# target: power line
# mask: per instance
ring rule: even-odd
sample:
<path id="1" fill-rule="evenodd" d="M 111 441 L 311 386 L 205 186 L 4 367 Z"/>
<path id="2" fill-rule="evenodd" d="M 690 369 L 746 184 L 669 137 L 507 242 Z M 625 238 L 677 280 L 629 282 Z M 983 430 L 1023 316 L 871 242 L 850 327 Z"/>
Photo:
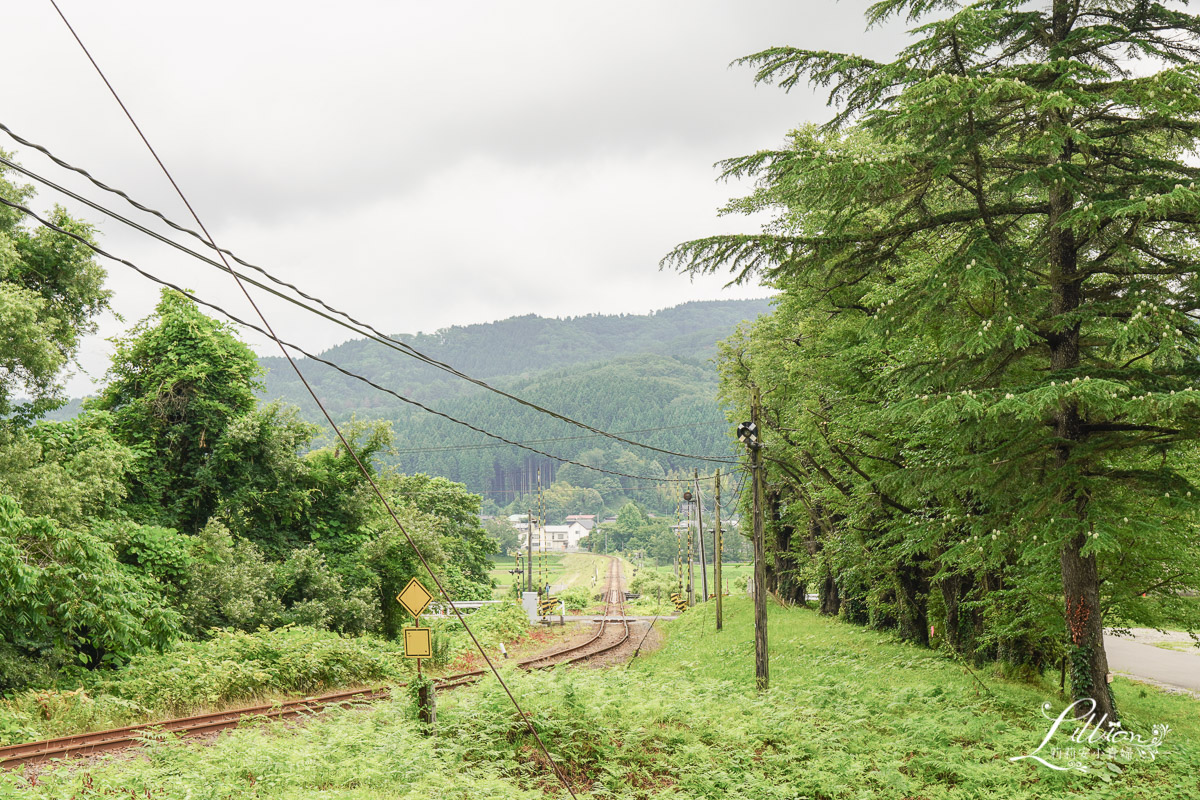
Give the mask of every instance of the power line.
<path id="1" fill-rule="evenodd" d="M 275 284 L 288 288 L 307 300 L 318 304 L 328 311 L 361 328 L 357 329 L 238 273 L 239 278 L 288 301 L 305 308 L 360 335 L 380 343 L 430 366 L 446 372 L 527 407 L 603 437 L 641 448 L 680 458 L 718 463 L 737 463 L 737 458 L 705 456 L 681 453 L 628 439 L 577 420 L 520 397 L 467 374 L 418 350 L 408 343 L 390 336 L 334 307 L 317 297 L 306 293 L 294 285 L 276 277 L 264 268 L 245 261 L 230 251 L 218 248 L 196 232 L 174 222 L 160 212 L 135 200 L 122 190 L 108 186 L 94 177 L 85 169 L 75 166 L 53 154 L 47 147 L 22 138 L 0 121 L 0 129 L 20 144 L 33 148 L 44 154 L 57 165 L 81 175 L 102 190 L 115 194 L 143 212 L 151 214 L 172 228 L 195 238 L 218 253 L 223 259 L 227 255 L 236 262 L 260 273 Z M 50 181 L 6 159 L 0 159 L 9 166 L 121 222 L 214 266 L 233 272 L 227 264 L 223 266 L 194 251 Z"/>
<path id="2" fill-rule="evenodd" d="M 404 536 L 428 574 L 444 597 L 502 687 L 552 767 L 558 779 L 574 800 L 575 793 L 535 728 L 512 693 L 441 582 L 430 566 L 368 470 L 343 435 L 306 380 L 284 345 L 278 338 L 248 291 L 230 267 L 229 272 L 284 355 L 312 397 L 370 485 L 399 530 Z M 196 222 L 215 249 L 216 245 L 188 200 L 134 119 L 109 81 L 55 1 L 49 0 L 97 72 Z"/>
<path id="3" fill-rule="evenodd" d="M 169 281 L 162 279 L 131 262 L 110 253 L 77 234 L 62 228 L 43 218 L 31 209 L 0 195 L 0 203 L 23 213 L 47 228 L 76 240 L 97 254 L 130 268 L 149 280 L 176 291 L 196 303 L 212 309 L 237 324 L 266 336 L 285 348 L 289 348 L 315 362 L 323 364 L 347 376 L 394 397 L 405 403 L 508 445 L 514 446 L 560 462 L 603 473 L 639 481 L 688 482 L 690 478 L 661 478 L 653 476 L 641 476 L 590 465 L 543 451 L 491 432 L 400 394 L 330 360 L 313 354 L 296 344 L 280 339 L 271 330 L 242 319 L 218 305 L 200 298 L 193 293 Z M 321 402 L 314 397 L 315 401 L 324 413 Z"/>
<path id="4" fill-rule="evenodd" d="M 42 176 L 1 155 L 0 163 L 73 199 L 83 203 L 96 210 L 106 214 L 114 219 L 181 251 L 221 271 L 226 271 L 224 266 L 215 261 L 114 212 Z M 389 340 L 384 340 L 370 333 L 366 333 L 345 322 L 320 311 L 242 273 L 230 270 L 245 282 L 257 287 L 271 294 L 367 338 L 372 339 L 392 348 L 397 349 Z M 330 365 L 334 368 L 349 375 L 353 375 L 332 362 L 295 347 L 297 351 L 316 361 Z M 615 438 L 610 433 L 598 433 L 590 436 L 570 437 L 560 437 L 543 441 L 562 441 L 598 437 Z M 465 446 L 454 446 L 464 449 L 475 447 L 496 447 L 504 445 L 469 445 Z M 646 429 L 647 431 L 664 430 L 674 427 L 692 427 L 690 426 L 665 426 L 661 428 Z M 722 461 L 717 457 L 703 457 L 706 461 Z M 374 384 L 370 384 L 394 395 L 395 393 Z M 403 397 L 395 395 L 406 402 L 415 402 Z M 222 309 L 216 308 L 224 315 L 231 316 Z M 631 441 L 619 437 L 615 437 L 621 441 Z M 263 331 L 251 325 L 246 325 L 256 330 Z M 241 324 L 247 324 L 240 320 L 236 320 Z M 431 451 L 439 448 L 427 448 Z M 510 442 L 506 439 L 502 439 L 506 443 Z M 423 449 L 413 449 L 418 452 Z M 38 219 L 44 224 L 44 220 Z M 664 450 L 660 452 L 672 452 Z M 123 261 L 114 257 L 118 261 Z"/>

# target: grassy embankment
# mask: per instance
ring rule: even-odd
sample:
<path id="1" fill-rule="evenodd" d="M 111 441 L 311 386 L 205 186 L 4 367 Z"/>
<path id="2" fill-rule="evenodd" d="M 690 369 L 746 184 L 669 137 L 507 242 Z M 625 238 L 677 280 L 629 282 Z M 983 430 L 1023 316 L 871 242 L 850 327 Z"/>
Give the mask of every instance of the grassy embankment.
<path id="1" fill-rule="evenodd" d="M 1200 703 L 1117 679 L 1114 688 L 1128 728 L 1146 735 L 1155 722 L 1171 726 L 1156 760 L 1102 766 L 1091 773 L 1061 772 L 1008 758 L 1035 750 L 1050 725 L 1038 711 L 1044 702 L 1063 708 L 1055 686 L 1008 682 L 986 670 L 973 677 L 961 666 L 880 633 L 821 618 L 812 611 L 771 607 L 771 690 L 763 696 L 753 692 L 752 605 L 739 597 L 729 601 L 726 630 L 716 634 L 708 606 L 669 624 L 666 645 L 625 668 L 561 670 L 533 675 L 510 674 L 511 686 L 584 798 L 727 798 L 731 800 L 855 799 L 1064 798 L 1200 798 Z M 272 726 L 229 731 L 209 747 L 155 742 L 141 759 L 109 760 L 84 770 L 51 769 L 29 788 L 14 774 L 0 778 L 0 794 L 30 798 L 101 796 L 112 788 L 162 798 L 440 798 L 538 798 L 561 795 L 499 687 L 491 682 L 471 691 L 445 695 L 439 702 L 440 736 L 428 739 L 418 732 L 405 697 L 364 710 L 336 710 L 291 731 Z"/>
<path id="2" fill-rule="evenodd" d="M 592 588 L 593 577 L 598 575 L 597 588 L 604 582 L 608 562 L 606 558 L 588 553 L 572 553 L 546 554 L 543 561 L 535 550 L 534 555 L 534 579 L 536 584 L 539 577 L 539 560 L 542 564 L 541 578 L 543 583 L 549 582 L 555 595 L 564 589 L 577 587 Z M 492 594 L 497 599 L 508 596 L 516 577 L 508 571 L 515 568 L 515 559 L 507 556 L 492 556 L 493 567 L 488 574 L 498 583 Z"/>

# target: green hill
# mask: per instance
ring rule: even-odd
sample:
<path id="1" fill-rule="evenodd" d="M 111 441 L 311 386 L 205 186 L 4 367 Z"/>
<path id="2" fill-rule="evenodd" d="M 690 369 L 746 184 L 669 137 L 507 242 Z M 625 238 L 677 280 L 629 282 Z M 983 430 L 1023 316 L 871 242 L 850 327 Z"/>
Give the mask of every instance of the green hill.
<path id="1" fill-rule="evenodd" d="M 425 354 L 520 396 L 609 432 L 638 431 L 627 438 L 683 453 L 724 455 L 731 452 L 725 421 L 716 403 L 715 343 L 729 335 L 739 323 L 769 311 L 768 300 L 691 302 L 647 315 L 598 315 L 553 319 L 527 315 L 492 323 L 445 328 L 434 333 L 396 336 Z M 422 471 L 459 481 L 504 505 L 535 485 L 538 468 L 545 484 L 558 477 L 603 491 L 606 500 L 621 501 L 619 495 L 653 497 L 634 486 L 635 482 L 574 467 L 507 445 L 424 412 L 324 366 L 300 360 L 303 371 L 338 422 L 352 417 L 392 420 L 396 434 L 396 463 L 403 471 Z M 354 340 L 320 354 L 403 395 L 515 441 L 526 443 L 553 455 L 632 474 L 651 476 L 704 464 L 619 444 L 533 411 L 370 340 Z M 319 414 L 283 358 L 262 358 L 267 371 L 265 398 L 296 403 L 315 422 Z"/>

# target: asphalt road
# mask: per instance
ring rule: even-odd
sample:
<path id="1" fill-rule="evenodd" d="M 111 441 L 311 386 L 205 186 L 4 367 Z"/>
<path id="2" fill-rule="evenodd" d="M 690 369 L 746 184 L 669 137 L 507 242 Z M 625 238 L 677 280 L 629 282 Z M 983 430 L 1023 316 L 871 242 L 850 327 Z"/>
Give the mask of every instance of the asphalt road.
<path id="1" fill-rule="evenodd" d="M 1141 677 L 1200 693 L 1200 650 L 1193 652 L 1182 652 L 1169 650 L 1138 642 L 1126 637 L 1117 637 L 1106 634 L 1104 640 L 1110 671 L 1128 674 L 1133 677 Z"/>

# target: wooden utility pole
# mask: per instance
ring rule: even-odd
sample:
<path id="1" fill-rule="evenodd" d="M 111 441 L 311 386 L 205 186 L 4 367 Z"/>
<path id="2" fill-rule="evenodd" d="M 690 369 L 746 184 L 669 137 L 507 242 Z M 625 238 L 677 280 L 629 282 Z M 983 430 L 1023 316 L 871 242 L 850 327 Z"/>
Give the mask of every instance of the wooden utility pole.
<path id="1" fill-rule="evenodd" d="M 689 607 L 695 605 L 694 569 L 694 552 L 691 527 L 693 504 L 693 500 L 690 492 L 685 491 L 684 496 L 684 500 L 687 504 L 687 587 L 688 603 Z"/>
<path id="2" fill-rule="evenodd" d="M 699 481 L 698 476 L 698 470 L 694 470 L 694 483 L 697 514 L 697 525 L 699 536 L 699 549 L 702 583 L 702 601 L 706 603 L 709 598 L 707 579 L 707 568 L 704 541 L 704 532 L 702 520 L 702 505 Z"/>
<path id="3" fill-rule="evenodd" d="M 754 435 L 749 442 L 753 483 L 753 501 L 754 601 L 756 684 L 758 691 L 763 692 L 768 689 L 769 675 L 767 625 L 767 600 L 765 566 L 764 527 L 764 497 L 760 430 L 760 397 L 758 387 L 752 387 L 751 420 L 754 430 Z"/>
<path id="4" fill-rule="evenodd" d="M 527 558 L 528 579 L 526 589 L 529 592 L 533 591 L 533 575 L 532 542 L 533 522 L 532 509 L 529 509 L 528 519 Z"/>
<path id="5" fill-rule="evenodd" d="M 720 491 L 720 471 L 718 467 L 715 476 L 714 526 L 714 578 L 716 586 L 716 630 L 721 631 L 723 623 L 722 612 L 723 608 L 722 571 L 722 545 Z"/>

